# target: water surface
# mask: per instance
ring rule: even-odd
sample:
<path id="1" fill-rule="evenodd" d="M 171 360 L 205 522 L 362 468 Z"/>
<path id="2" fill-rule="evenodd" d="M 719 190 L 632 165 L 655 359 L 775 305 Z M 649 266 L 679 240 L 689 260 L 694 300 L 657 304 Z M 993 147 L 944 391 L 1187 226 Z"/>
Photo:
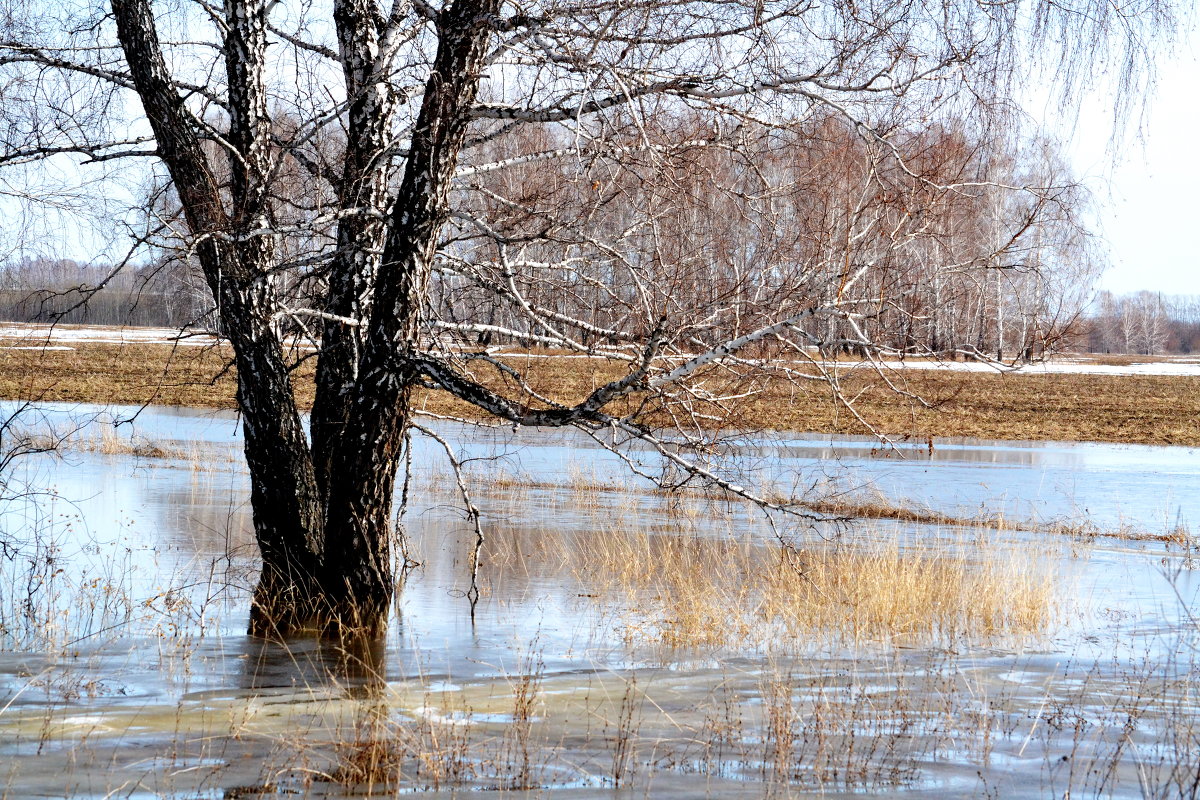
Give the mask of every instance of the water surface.
<path id="1" fill-rule="evenodd" d="M 893 523 L 783 528 L 797 543 L 850 548 L 894 540 L 915 551 L 1013 552 L 1053 570 L 1062 596 L 1051 623 L 1032 636 L 845 641 L 828 635 L 768 644 L 671 648 L 631 626 L 627 610 L 593 599 L 590 578 L 562 567 L 572 537 L 604 537 L 632 527 L 654 536 L 772 542 L 773 533 L 753 511 L 642 492 L 610 452 L 571 432 L 437 427 L 471 469 L 489 540 L 482 576 L 483 598 L 472 615 L 466 562 L 472 536 L 437 443 L 417 439 L 413 501 L 404 521 L 418 567 L 408 575 L 385 641 L 348 652 L 309 640 L 272 644 L 243 636 L 255 558 L 237 416 L 187 410 L 48 406 L 36 424 L 159 444 L 167 458 L 80 451 L 24 459 L 14 477 L 32 493 L 6 500 L 0 514 L 5 542 L 0 669 L 0 762 L 8 761 L 8 796 L 250 796 L 294 791 L 341 797 L 350 790 L 333 778 L 364 742 L 386 742 L 404 775 L 400 787 L 441 790 L 529 787 L 566 796 L 624 796 L 630 787 L 659 796 L 866 795 L 958 796 L 996 792 L 1005 797 L 1100 793 L 1139 798 L 1141 780 L 1181 787 L 1196 762 L 1193 606 L 1198 589 L 1189 548 L 1117 538 L 1077 539 L 1049 531 L 1050 520 L 1082 520 L 1101 528 L 1162 532 L 1192 525 L 1200 492 L 1200 461 L 1190 449 L 1058 443 L 950 442 L 887 449 L 856 438 L 784 436 L 750 442 L 733 451 L 729 475 L 747 483 L 866 493 L 960 515 L 1003 513 L 1028 522 L 1019 529 L 983 532 Z M 521 698 L 530 696 L 531 722 L 521 720 Z M 636 456 L 651 470 L 660 466 L 644 451 Z"/>

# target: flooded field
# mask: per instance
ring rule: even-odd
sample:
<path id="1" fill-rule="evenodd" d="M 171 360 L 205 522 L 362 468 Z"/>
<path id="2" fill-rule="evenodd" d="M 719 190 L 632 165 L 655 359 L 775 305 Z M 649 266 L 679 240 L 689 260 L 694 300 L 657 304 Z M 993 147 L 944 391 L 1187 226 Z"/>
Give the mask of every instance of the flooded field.
<path id="1" fill-rule="evenodd" d="M 438 427 L 467 466 L 486 535 L 477 608 L 467 600 L 473 533 L 439 444 L 418 439 L 406 529 L 410 567 L 386 639 L 343 647 L 306 640 L 274 644 L 243 635 L 256 562 L 236 418 L 211 412 L 145 408 L 130 425 L 111 426 L 137 410 L 49 407 L 38 425 L 72 434 L 64 453 L 23 458 L 0 515 L 0 768 L 6 797 L 334 797 L 497 792 L 521 797 L 864 797 L 1197 797 L 1200 793 L 1200 752 L 1194 531 L 1200 512 L 1200 453 L 1182 448 L 1041 443 L 949 442 L 887 450 L 862 440 L 776 436 L 729 453 L 741 481 L 909 505 L 961 518 L 960 526 L 886 521 L 769 524 L 745 506 L 651 491 L 606 450 L 567 434 Z"/>

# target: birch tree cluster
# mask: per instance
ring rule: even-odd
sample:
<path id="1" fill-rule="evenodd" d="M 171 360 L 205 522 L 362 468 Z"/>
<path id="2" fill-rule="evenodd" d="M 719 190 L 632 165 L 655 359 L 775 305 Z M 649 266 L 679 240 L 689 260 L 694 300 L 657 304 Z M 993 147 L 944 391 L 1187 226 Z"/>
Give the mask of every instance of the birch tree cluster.
<path id="1" fill-rule="evenodd" d="M 1200 351 L 1200 297 L 1193 295 L 1166 295 L 1146 290 L 1121 296 L 1105 290 L 1097 297 L 1087 322 L 1087 346 L 1094 352 L 1100 352 L 1150 355 L 1170 353 L 1189 355 Z"/>
<path id="2" fill-rule="evenodd" d="M 1098 263 L 1080 217 L 1088 199 L 1045 149 L 989 137 L 953 122 L 891 132 L 906 158 L 870 146 L 845 121 L 827 113 L 777 127 L 744 122 L 722 139 L 710 138 L 716 121 L 662 113 L 649 125 L 629 128 L 618 158 L 603 155 L 530 163 L 477 177 L 464 189 L 453 227 L 453 247 L 445 250 L 434 288 L 439 330 L 457 332 L 462 345 L 541 345 L 595 354 L 645 339 L 654 329 L 682 352 L 701 351 L 770 327 L 782 317 L 801 317 L 758 341 L 755 350 L 831 356 L 843 352 L 869 358 L 900 356 L 1012 358 L 1050 353 L 1076 326 Z M 536 148 L 511 137 L 494 143 L 493 164 Z M 544 150 L 570 142 L 538 143 Z"/>
<path id="3" fill-rule="evenodd" d="M 790 348 L 822 355 L 1017 359 L 1043 356 L 1073 341 L 1102 261 L 1082 220 L 1089 199 L 1047 145 L 986 136 L 952 120 L 894 133 L 908 158 L 871 148 L 845 121 L 829 113 L 774 126 L 746 120 L 717 138 L 720 118 L 679 109 L 662 111 L 643 123 L 625 118 L 605 150 L 581 151 L 572 132 L 560 126 L 504 132 L 480 147 L 481 166 L 465 166 L 432 288 L 427 342 L 488 349 L 544 347 L 598 354 L 622 342 L 638 342 L 657 324 L 671 326 L 670 338 L 694 349 L 768 326 L 780 310 L 817 302 L 860 307 L 857 324 L 828 317 L 797 326 Z M 12 320 L 161 325 L 218 329 L 220 322 L 197 260 L 179 232 L 187 226 L 169 182 L 159 181 L 147 194 L 145 210 L 154 222 L 145 263 L 127 267 L 30 257 L 5 265 L 0 281 L 0 315 Z M 309 311 L 282 315 L 280 332 L 294 342 L 320 348 L 322 328 L 310 316 L 325 303 L 328 269 L 337 246 L 338 216 L 322 210 L 337 205 L 329 184 L 313 178 L 315 163 L 287 158 L 272 188 L 288 230 L 278 237 L 284 257 L 275 273 L 282 307 Z M 334 132 L 312 152 L 332 169 L 344 156 L 345 138 Z M 842 284 L 847 263 L 872 266 L 850 294 Z M 285 118 L 277 136 L 294 138 L 297 126 Z"/>

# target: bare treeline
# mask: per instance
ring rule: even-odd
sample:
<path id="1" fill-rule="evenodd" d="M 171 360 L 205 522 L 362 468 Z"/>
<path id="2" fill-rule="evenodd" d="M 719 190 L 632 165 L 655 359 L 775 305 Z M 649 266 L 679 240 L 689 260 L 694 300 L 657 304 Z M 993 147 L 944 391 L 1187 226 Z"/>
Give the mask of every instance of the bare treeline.
<path id="1" fill-rule="evenodd" d="M 1191 354 L 1200 352 L 1200 295 L 1168 295 L 1147 291 L 1118 296 L 1106 290 L 1099 295 L 1087 324 L 1087 347 L 1090 351 L 1149 355 L 1154 354 Z"/>
<path id="2" fill-rule="evenodd" d="M 0 320 L 9 321 L 123 326 L 208 327 L 212 325 L 212 300 L 196 277 L 172 263 L 118 268 L 110 264 L 90 264 L 62 258 L 26 257 L 0 265 Z"/>
<path id="3" fill-rule="evenodd" d="M 712 122 L 662 117 L 650 137 L 677 142 L 670 150 L 637 146 L 646 126 L 630 133 L 629 147 L 613 157 L 536 162 L 477 177 L 455 231 L 455 247 L 446 248 L 434 293 L 444 327 L 476 336 L 481 343 L 504 341 L 519 333 L 535 344 L 542 333 L 527 309 L 535 306 L 551 319 L 576 319 L 581 346 L 606 336 L 615 344 L 623 334 L 645 339 L 647 292 L 675 330 L 704 331 L 705 340 L 737 337 L 770 324 L 781 308 L 850 305 L 855 316 L 815 315 L 791 327 L 801 341 L 827 354 L 836 351 L 1008 358 L 1043 355 L 1075 329 L 1097 271 L 1087 235 L 1076 219 L 1086 198 L 1046 148 L 989 138 L 965 125 L 932 124 L 891 131 L 891 140 L 908 154 L 905 160 L 891 158 L 833 114 L 774 128 L 746 125 L 733 136 L 711 139 Z M 486 157 L 496 164 L 511 161 L 515 153 L 570 147 L 570 142 L 528 142 L 506 137 Z M 1040 187 L 1035 191 L 1013 192 L 1010 186 Z"/>
<path id="4" fill-rule="evenodd" d="M 444 243 L 430 293 L 441 333 L 467 346 L 561 346 L 539 320 L 570 318 L 583 348 L 645 338 L 655 320 L 644 313 L 648 286 L 671 324 L 728 340 L 767 325 L 781 307 L 847 303 L 849 276 L 864 264 L 872 267 L 852 290 L 863 312 L 853 321 L 833 316 L 802 322 L 803 341 L 825 354 L 842 351 L 954 357 L 1029 358 L 1051 352 L 1075 332 L 1099 264 L 1077 219 L 1087 199 L 1046 147 L 987 138 L 967 125 L 933 124 L 891 133 L 909 155 L 904 162 L 876 151 L 843 120 L 830 114 L 775 127 L 748 123 L 715 136 L 718 119 L 665 113 L 613 136 L 619 143 L 593 155 L 581 150 L 565 130 L 527 129 L 494 137 L 477 156 L 487 166 L 472 174 Z M 128 325 L 215 327 L 213 303 L 187 250 L 166 238 L 155 265 L 118 269 L 63 260 L 27 258 L 0 270 L 0 316 L 9 320 Z M 300 308 L 326 291 L 325 278 L 335 220 L 319 223 L 326 201 L 298 174 L 279 174 L 277 192 L 296 198 L 287 208 L 284 283 Z M 164 187 L 150 200 L 155 213 L 165 219 L 179 214 L 175 193 Z M 335 163 L 344 144 L 332 137 L 316 145 Z M 302 317 L 287 322 L 299 336 L 311 335 Z M 530 152 L 574 157 L 523 159 Z M 1010 185 L 1043 187 L 1037 191 L 1013 192 Z"/>

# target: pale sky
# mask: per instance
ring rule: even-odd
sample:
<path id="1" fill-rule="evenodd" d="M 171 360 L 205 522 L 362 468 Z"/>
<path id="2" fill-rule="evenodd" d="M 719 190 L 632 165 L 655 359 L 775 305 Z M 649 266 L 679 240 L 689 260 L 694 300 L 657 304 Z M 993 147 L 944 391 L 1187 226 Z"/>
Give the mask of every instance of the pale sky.
<path id="1" fill-rule="evenodd" d="M 1131 127 L 1114 161 L 1109 142 L 1112 121 L 1096 108 L 1084 110 L 1069 148 L 1075 168 L 1094 190 L 1100 207 L 1100 231 L 1110 247 L 1111 267 L 1101 280 L 1100 287 L 1121 294 L 1143 289 L 1171 294 L 1200 294 L 1200 102 L 1200 61 L 1197 57 L 1199 36 L 1192 36 L 1190 46 L 1181 46 L 1172 57 L 1161 61 L 1159 84 L 1151 97 L 1140 138 Z"/>

